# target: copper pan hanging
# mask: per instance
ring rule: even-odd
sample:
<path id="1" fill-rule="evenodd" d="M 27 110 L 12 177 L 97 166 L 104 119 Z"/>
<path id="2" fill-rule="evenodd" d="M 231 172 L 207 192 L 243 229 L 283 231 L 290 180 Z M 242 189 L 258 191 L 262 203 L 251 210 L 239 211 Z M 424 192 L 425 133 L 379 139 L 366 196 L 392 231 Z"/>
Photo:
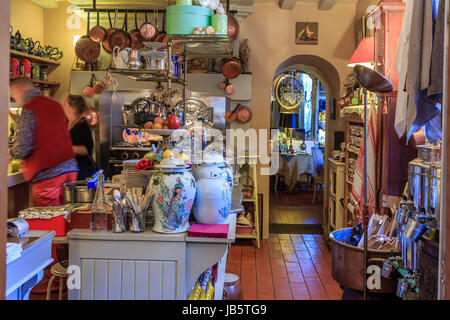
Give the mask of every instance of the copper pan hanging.
<path id="1" fill-rule="evenodd" d="M 111 34 L 110 38 L 109 39 L 109 44 L 110 48 L 115 48 L 116 46 L 120 48 L 121 49 L 123 49 L 127 47 L 131 47 L 131 37 L 129 33 L 127 31 L 127 21 L 128 11 L 126 10 L 124 17 L 124 21 L 122 29 L 118 30 Z"/>
<path id="2" fill-rule="evenodd" d="M 162 30 L 157 33 L 154 39 L 155 42 L 167 43 L 169 39 L 167 35 L 166 28 L 166 16 L 167 15 L 163 14 L 163 23 Z M 174 46 L 174 50 L 176 49 Z"/>
<path id="3" fill-rule="evenodd" d="M 106 29 L 100 25 L 99 20 L 99 12 L 97 12 L 97 25 L 92 28 L 89 32 L 89 35 L 92 41 L 99 43 L 103 41 L 105 39 L 106 33 Z"/>
<path id="4" fill-rule="evenodd" d="M 224 59 L 222 60 L 221 71 L 224 77 L 228 79 L 233 79 L 239 76 L 241 72 L 241 65 L 239 59 L 238 59 L 234 57 L 229 59 Z"/>
<path id="5" fill-rule="evenodd" d="M 140 31 L 137 25 L 137 10 L 135 10 L 135 29 L 130 32 L 132 44 L 131 43 L 131 48 L 137 50 L 143 49 L 145 47 L 143 43 L 142 38 L 140 34 Z"/>
<path id="6" fill-rule="evenodd" d="M 156 29 L 154 25 L 149 22 L 148 23 L 147 12 L 145 12 L 145 22 L 141 25 L 140 30 L 140 34 L 144 42 L 145 41 L 152 41 L 152 40 L 155 35 L 157 30 Z"/>
<path id="7" fill-rule="evenodd" d="M 87 29 L 87 34 L 81 37 L 77 42 L 75 46 L 75 51 L 77 58 L 87 63 L 95 62 L 100 54 L 100 47 L 99 43 L 93 42 L 89 36 L 89 26 L 90 14 L 88 10 Z"/>
<path id="8" fill-rule="evenodd" d="M 239 34 L 239 24 L 234 16 L 229 13 L 227 14 L 228 30 L 228 37 L 234 39 L 232 40 L 236 40 Z"/>
<path id="9" fill-rule="evenodd" d="M 109 10 L 108 12 L 108 16 L 109 20 L 110 28 L 106 30 L 106 33 L 105 38 L 102 43 L 103 48 L 107 53 L 111 54 L 113 50 L 112 49 L 109 44 L 109 39 L 112 34 L 119 29 L 116 28 L 117 24 L 117 20 L 118 10 L 117 8 L 115 12 L 114 27 L 111 21 L 111 18 Z"/>

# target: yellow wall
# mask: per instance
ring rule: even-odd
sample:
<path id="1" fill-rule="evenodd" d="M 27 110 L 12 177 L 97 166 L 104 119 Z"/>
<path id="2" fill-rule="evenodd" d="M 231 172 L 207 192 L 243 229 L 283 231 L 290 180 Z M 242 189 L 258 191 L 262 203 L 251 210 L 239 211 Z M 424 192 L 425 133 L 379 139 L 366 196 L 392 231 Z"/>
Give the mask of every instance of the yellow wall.
<path id="1" fill-rule="evenodd" d="M 251 50 L 249 66 L 252 76 L 252 99 L 251 106 L 254 111 L 251 123 L 251 127 L 258 129 L 263 128 L 270 129 L 270 89 L 274 74 L 279 64 L 292 56 L 306 54 L 318 56 L 326 60 L 335 67 L 339 74 L 342 92 L 342 82 L 352 70 L 346 66 L 349 59 L 355 49 L 354 22 L 357 6 L 348 4 L 336 5 L 329 11 L 319 11 L 316 3 L 297 3 L 293 10 L 279 10 L 278 3 L 273 3 L 256 3 L 252 14 L 243 21 L 240 26 L 240 39 L 248 38 Z M 295 23 L 304 21 L 319 22 L 319 45 L 295 45 Z M 269 176 L 259 176 L 259 192 L 264 193 L 264 234 L 268 236 L 269 206 Z M 334 130 L 339 127 L 339 120 L 327 123 Z M 329 138 L 334 137 L 330 133 Z"/>
<path id="2" fill-rule="evenodd" d="M 56 92 L 54 98 L 59 101 L 62 102 L 69 93 L 70 75 L 70 71 L 75 58 L 75 53 L 73 43 L 73 35 L 84 35 L 86 32 L 86 21 L 80 18 L 80 29 L 68 30 L 66 22 L 70 15 L 66 11 L 71 4 L 67 1 L 62 1 L 58 2 L 58 8 L 52 9 L 45 9 L 27 0 L 11 0 L 11 23 L 15 31 L 18 28 L 23 36 L 30 37 L 34 40 L 39 40 L 42 44 L 55 46 L 62 50 L 64 55 L 60 62 L 62 64 L 49 74 L 49 80 L 53 81 L 60 82 L 60 86 Z"/>
<path id="3" fill-rule="evenodd" d="M 44 8 L 41 7 L 27 0 L 11 0 L 10 19 L 10 23 L 14 29 L 14 34 L 18 28 L 23 37 L 31 37 L 34 41 L 38 40 L 42 43 L 44 40 Z"/>

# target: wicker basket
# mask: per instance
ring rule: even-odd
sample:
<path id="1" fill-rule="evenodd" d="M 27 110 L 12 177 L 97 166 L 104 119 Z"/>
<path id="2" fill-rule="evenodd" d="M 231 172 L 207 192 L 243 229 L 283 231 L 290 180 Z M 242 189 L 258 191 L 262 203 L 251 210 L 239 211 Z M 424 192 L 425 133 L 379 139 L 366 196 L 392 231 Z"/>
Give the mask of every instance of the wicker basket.
<path id="1" fill-rule="evenodd" d="M 253 225 L 248 225 L 236 224 L 236 233 L 242 235 L 248 235 L 252 234 L 252 231 L 254 227 Z"/>

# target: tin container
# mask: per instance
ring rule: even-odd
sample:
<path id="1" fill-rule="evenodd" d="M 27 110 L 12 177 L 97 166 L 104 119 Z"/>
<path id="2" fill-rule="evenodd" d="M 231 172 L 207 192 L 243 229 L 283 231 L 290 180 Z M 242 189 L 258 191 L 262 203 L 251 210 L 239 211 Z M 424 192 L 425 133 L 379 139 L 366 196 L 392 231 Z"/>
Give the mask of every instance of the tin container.
<path id="1" fill-rule="evenodd" d="M 178 5 L 174 6 L 168 6 L 166 10 L 167 14 L 167 34 L 193 34 L 194 30 L 198 27 L 206 27 L 211 25 L 211 16 L 213 15 L 213 11 L 209 9 L 200 6 L 184 5 Z"/>
<path id="2" fill-rule="evenodd" d="M 429 207 L 430 211 L 435 217 L 437 221 L 440 221 L 440 205 L 441 183 L 441 173 L 442 171 L 440 162 L 435 162 L 430 166 L 429 175 Z"/>
<path id="3" fill-rule="evenodd" d="M 415 209 L 424 208 L 425 212 L 429 212 L 429 184 L 430 168 L 433 163 L 439 160 L 439 147 L 433 146 L 417 146 L 418 152 L 418 157 L 408 163 L 409 198 L 414 202 Z"/>

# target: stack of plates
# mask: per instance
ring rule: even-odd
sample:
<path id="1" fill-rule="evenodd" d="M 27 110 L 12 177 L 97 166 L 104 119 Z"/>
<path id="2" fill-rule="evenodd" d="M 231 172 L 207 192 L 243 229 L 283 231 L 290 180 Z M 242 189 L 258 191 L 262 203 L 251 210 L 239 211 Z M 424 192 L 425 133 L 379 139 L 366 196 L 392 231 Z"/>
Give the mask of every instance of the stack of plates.
<path id="1" fill-rule="evenodd" d="M 122 173 L 121 173 L 124 179 L 124 181 L 126 185 L 126 189 L 137 187 L 147 187 L 151 176 L 146 173 L 145 174 L 141 172 L 137 171 L 133 168 L 137 165 L 140 160 L 127 160 L 123 162 L 123 168 Z"/>

